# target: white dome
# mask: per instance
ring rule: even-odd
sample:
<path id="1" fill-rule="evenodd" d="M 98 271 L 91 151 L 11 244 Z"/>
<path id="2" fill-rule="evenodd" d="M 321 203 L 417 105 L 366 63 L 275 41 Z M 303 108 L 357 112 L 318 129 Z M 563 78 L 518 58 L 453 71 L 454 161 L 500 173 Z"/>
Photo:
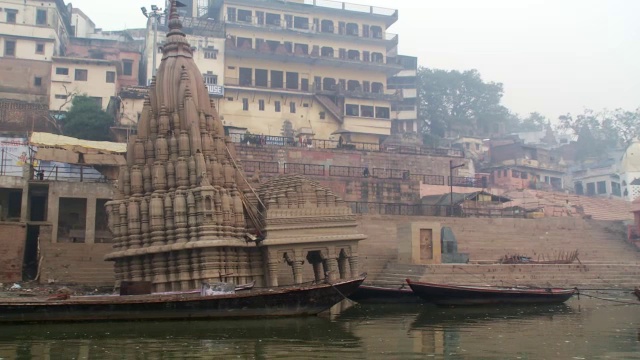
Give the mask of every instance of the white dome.
<path id="1" fill-rule="evenodd" d="M 624 173 L 636 172 L 640 172 L 640 141 L 635 141 L 629 145 L 621 159 L 621 172 Z"/>

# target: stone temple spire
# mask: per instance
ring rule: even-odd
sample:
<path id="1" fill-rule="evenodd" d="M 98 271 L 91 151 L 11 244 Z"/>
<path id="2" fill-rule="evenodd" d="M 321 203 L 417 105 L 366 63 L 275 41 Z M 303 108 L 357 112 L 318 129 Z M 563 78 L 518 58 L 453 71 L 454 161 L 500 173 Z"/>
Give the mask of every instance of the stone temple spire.
<path id="1" fill-rule="evenodd" d="M 137 137 L 131 138 L 128 145 L 127 164 L 121 168 L 116 199 L 107 205 L 110 227 L 114 235 L 114 251 L 105 258 L 115 262 L 116 280 L 152 281 L 156 291 L 198 288 L 201 280 L 217 278 L 223 273 L 234 273 L 236 282 L 250 281 L 260 273 L 245 274 L 239 264 L 249 264 L 249 246 L 245 240 L 247 228 L 241 192 L 244 188 L 228 147 L 234 146 L 225 139 L 224 129 L 216 111 L 212 104 L 203 78 L 193 59 L 193 51 L 183 31 L 174 0 L 171 4 L 167 39 L 162 49 L 163 55 L 156 77 L 152 80 L 139 122 Z"/>

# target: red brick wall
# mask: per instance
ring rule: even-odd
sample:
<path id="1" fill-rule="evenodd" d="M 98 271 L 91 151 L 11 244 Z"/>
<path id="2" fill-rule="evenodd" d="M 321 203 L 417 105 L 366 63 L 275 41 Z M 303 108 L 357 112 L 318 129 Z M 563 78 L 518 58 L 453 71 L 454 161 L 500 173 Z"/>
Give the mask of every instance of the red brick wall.
<path id="1" fill-rule="evenodd" d="M 26 225 L 23 223 L 17 223 L 1 222 L 0 227 L 0 282 L 14 282 L 22 280 L 22 271 L 24 252 L 26 237 Z"/>

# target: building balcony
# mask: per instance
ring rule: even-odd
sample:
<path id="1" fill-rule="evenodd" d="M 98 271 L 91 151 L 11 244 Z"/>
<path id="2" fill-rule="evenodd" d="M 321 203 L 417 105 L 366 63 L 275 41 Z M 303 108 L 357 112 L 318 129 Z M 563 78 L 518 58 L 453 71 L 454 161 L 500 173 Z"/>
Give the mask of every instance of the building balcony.
<path id="1" fill-rule="evenodd" d="M 220 8 L 223 2 L 235 5 L 244 5 L 250 8 L 259 7 L 295 13 L 306 14 L 312 13 L 315 14 L 340 15 L 365 19 L 375 19 L 384 22 L 388 28 L 398 20 L 398 11 L 394 9 L 366 5 L 330 0 L 308 0 L 288 1 L 254 0 L 210 0 L 210 7 L 216 8 Z"/>
<path id="2" fill-rule="evenodd" d="M 245 59 L 254 59 L 264 61 L 271 61 L 283 63 L 292 62 L 306 64 L 312 66 L 317 66 L 336 67 L 384 73 L 388 76 L 394 75 L 403 68 L 390 58 L 387 58 L 386 62 L 382 59 L 375 61 L 365 61 L 354 58 L 341 58 L 330 56 L 310 55 L 308 54 L 276 50 L 277 51 L 264 50 L 242 47 L 238 47 L 228 41 L 225 46 L 225 56 L 236 56 Z"/>
<path id="3" fill-rule="evenodd" d="M 275 21 L 270 23 L 256 17 L 247 17 L 243 18 L 237 17 L 234 19 L 225 18 L 224 23 L 229 28 L 255 28 L 262 29 L 269 32 L 278 31 L 286 32 L 295 35 L 303 35 L 307 36 L 310 34 L 326 38 L 328 40 L 350 41 L 373 45 L 379 45 L 384 44 L 387 50 L 397 47 L 399 40 L 399 35 L 387 32 L 369 32 L 369 36 L 365 36 L 361 33 L 357 32 L 351 32 L 339 33 L 335 26 L 327 27 L 316 26 L 311 23 L 295 24 L 288 24 L 284 21 Z"/>
<path id="4" fill-rule="evenodd" d="M 385 101 L 397 101 L 401 98 L 400 93 L 390 89 L 386 92 L 365 92 L 359 89 L 352 90 L 342 89 L 338 84 L 330 89 L 322 89 L 322 84 L 313 83 L 309 84 L 303 83 L 299 81 L 294 83 L 287 83 L 286 80 L 280 81 L 273 81 L 259 82 L 254 79 L 244 79 L 225 77 L 225 86 L 235 88 L 235 87 L 274 92 L 292 92 L 301 93 L 309 95 L 314 95 L 335 96 L 347 98 L 365 99 Z"/>

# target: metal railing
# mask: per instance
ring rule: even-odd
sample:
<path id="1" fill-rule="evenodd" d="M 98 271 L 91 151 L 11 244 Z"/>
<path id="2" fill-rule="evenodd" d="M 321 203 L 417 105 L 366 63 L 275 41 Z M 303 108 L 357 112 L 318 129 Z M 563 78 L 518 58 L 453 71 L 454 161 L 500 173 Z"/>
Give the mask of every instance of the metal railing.
<path id="1" fill-rule="evenodd" d="M 335 140 L 319 139 L 312 139 L 310 143 L 303 143 L 302 146 L 309 146 L 313 148 L 326 149 L 354 150 L 358 151 L 381 152 L 387 152 L 403 154 L 408 154 L 449 157 L 464 157 L 464 152 L 458 149 L 436 148 L 430 148 L 415 146 L 382 146 L 377 143 L 370 143 L 352 142 L 339 144 L 341 143 Z M 281 146 L 298 147 L 302 145 L 293 137 L 250 134 L 229 134 L 232 142 L 250 145 L 258 145 Z"/>
<path id="2" fill-rule="evenodd" d="M 329 176 L 352 177 L 365 177 L 364 172 L 365 174 L 365 167 L 360 167 L 340 166 L 330 165 L 329 168 Z"/>
<path id="3" fill-rule="evenodd" d="M 411 180 L 419 181 L 427 185 L 445 185 L 445 177 L 440 175 L 435 175 L 415 174 L 411 174 L 410 177 Z"/>
<path id="4" fill-rule="evenodd" d="M 525 218 L 527 215 L 526 211 L 519 209 L 500 209 L 480 207 L 465 207 L 458 205 L 451 206 L 447 205 L 406 204 L 398 203 L 364 202 L 350 201 L 345 201 L 346 205 L 350 207 L 353 213 L 357 214 L 407 216 L 423 216 L 446 217 L 484 217 L 507 218 Z"/>
<path id="5" fill-rule="evenodd" d="M 250 161 L 243 161 L 242 163 L 245 172 L 254 172 L 258 170 L 263 173 L 272 174 L 278 174 L 280 170 L 279 163 L 277 162 L 272 162 Z"/>
<path id="6" fill-rule="evenodd" d="M 399 169 L 377 168 L 373 168 L 373 177 L 377 178 L 390 179 L 397 179 L 410 180 L 410 170 Z"/>
<path id="7" fill-rule="evenodd" d="M 54 164 L 39 165 L 30 172 L 30 180 L 41 181 L 57 181 L 80 182 L 101 182 L 105 183 L 109 181 L 105 176 L 101 174 L 91 166 L 75 165 L 66 164 L 68 166 L 61 167 Z"/>
<path id="8" fill-rule="evenodd" d="M 457 177 L 448 177 L 447 185 L 451 186 L 466 187 L 472 187 L 483 188 L 488 186 L 489 181 L 487 177 Z"/>
<path id="9" fill-rule="evenodd" d="M 301 174 L 306 175 L 325 176 L 325 169 L 324 165 L 307 164 L 293 163 L 284 163 L 284 174 Z"/>

